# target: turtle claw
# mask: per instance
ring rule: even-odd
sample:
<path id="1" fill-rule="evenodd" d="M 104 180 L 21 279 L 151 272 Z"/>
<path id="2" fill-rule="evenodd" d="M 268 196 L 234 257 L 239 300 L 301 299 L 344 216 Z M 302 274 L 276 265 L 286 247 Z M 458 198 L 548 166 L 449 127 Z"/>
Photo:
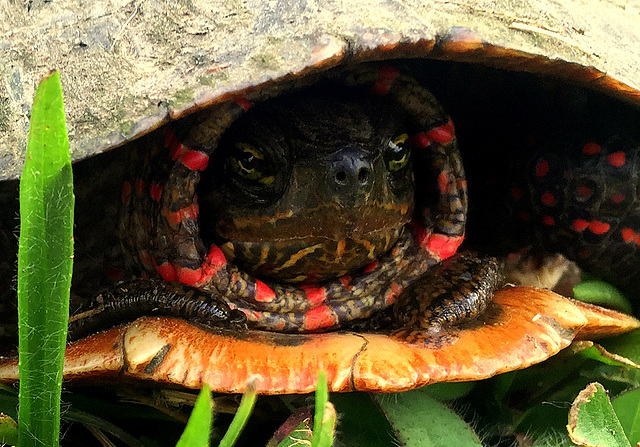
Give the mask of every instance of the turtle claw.
<path id="1" fill-rule="evenodd" d="M 473 321 L 486 310 L 496 291 L 502 286 L 503 280 L 497 260 L 491 257 L 480 257 L 474 252 L 462 252 L 448 259 L 437 267 L 429 269 L 425 274 L 411 284 L 398 298 L 394 306 L 394 313 L 397 323 L 402 328 L 394 331 L 393 336 L 411 343 L 431 342 L 449 328 Z"/>
<path id="2" fill-rule="evenodd" d="M 231 309 L 222 298 L 182 284 L 150 279 L 137 279 L 131 281 L 120 283 L 101 293 L 94 298 L 90 309 L 71 316 L 69 320 L 69 340 L 76 340 L 92 333 L 134 320 L 145 315 L 157 315 L 181 317 L 198 324 L 210 327 L 232 327 L 237 329 L 245 327 L 246 317 L 241 311 Z"/>

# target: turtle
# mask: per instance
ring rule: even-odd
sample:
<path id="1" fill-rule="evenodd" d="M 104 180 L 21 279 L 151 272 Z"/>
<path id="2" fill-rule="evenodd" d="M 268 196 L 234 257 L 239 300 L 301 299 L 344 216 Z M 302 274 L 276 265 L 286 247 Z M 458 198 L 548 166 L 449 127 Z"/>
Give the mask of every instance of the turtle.
<path id="1" fill-rule="evenodd" d="M 222 392 L 241 392 L 251 376 L 259 376 L 255 386 L 262 393 L 302 393 L 314 389 L 316 368 L 328 370 L 330 390 L 400 391 L 442 380 L 471 380 L 530 365 L 555 353 L 575 339 L 615 333 L 638 327 L 636 320 L 608 310 L 578 303 L 536 288 L 501 288 L 496 260 L 454 254 L 464 239 L 467 214 L 467 181 L 457 151 L 456 126 L 422 82 L 419 60 L 412 76 L 405 75 L 415 58 L 495 60 L 494 65 L 508 67 L 530 59 L 529 70 L 554 73 L 574 80 L 598 78 L 598 89 L 636 104 L 638 91 L 587 67 L 547 59 L 488 45 L 468 29 L 454 28 L 435 39 L 405 43 L 396 39 L 337 58 L 331 43 L 317 48 L 314 68 L 267 81 L 248 80 L 242 88 L 202 100 L 190 108 L 175 112 L 176 123 L 155 131 L 152 124 L 144 129 L 153 132 L 134 143 L 132 158 L 121 163 L 136 170 L 118 193 L 124 210 L 120 223 L 124 242 L 145 270 L 182 286 L 147 280 L 121 283 L 96 297 L 95 306 L 73 318 L 72 329 L 86 330 L 94 322 L 106 326 L 119 319 L 159 311 L 184 318 L 148 315 L 70 344 L 65 377 L 132 377 L 198 388 L 206 381 Z M 547 206 L 570 214 L 571 248 L 579 252 L 615 246 L 608 239 L 614 221 L 605 221 L 595 174 L 603 168 L 624 168 L 624 177 L 607 176 L 602 183 L 619 189 L 631 185 L 631 190 L 621 201 L 633 211 L 617 214 L 616 243 L 630 251 L 621 285 L 632 288 L 638 279 L 637 180 L 638 148 L 614 134 L 605 140 L 566 144 L 591 158 L 583 173 L 571 158 L 543 155 L 525 157 L 531 171 L 525 189 L 511 188 L 511 198 L 519 202 L 527 192 L 533 194 L 542 229 L 557 226 L 547 218 Z M 242 137 L 285 126 L 308 113 L 300 98 L 312 98 L 313 110 L 339 110 L 338 116 L 366 134 L 369 127 L 384 132 L 384 153 L 375 155 L 352 145 L 342 151 L 319 149 L 265 161 L 266 154 Z M 290 231 L 314 229 L 314 240 L 288 249 L 275 243 L 284 238 L 275 229 L 263 243 L 238 238 L 238 221 L 285 222 L 287 211 L 278 210 L 277 219 L 258 213 L 270 209 L 268 195 L 281 197 L 292 178 L 312 193 L 328 178 L 332 182 L 325 192 L 340 206 L 311 215 L 301 229 L 299 221 L 284 226 Z M 375 194 L 398 187 L 402 194 L 418 185 L 436 195 L 418 195 L 385 207 L 401 209 L 400 222 L 389 233 L 378 236 L 374 221 L 387 219 L 363 209 L 359 220 L 340 214 L 345 205 L 358 206 L 380 175 L 373 164 L 382 165 L 388 181 Z M 463 283 L 484 290 L 446 294 L 425 311 L 424 287 L 439 288 L 437 281 Z M 210 204 L 210 214 L 225 207 L 231 217 L 201 235 L 200 200 Z M 353 235 L 375 234 L 355 249 L 355 237 L 341 236 L 320 249 L 321 232 L 350 227 Z M 548 179 L 550 187 L 571 184 L 586 204 L 574 211 L 560 191 L 543 189 Z M 249 184 L 247 194 L 231 196 L 231 186 L 217 183 L 222 177 Z M 323 305 L 351 288 L 358 299 L 328 307 Z M 600 101 L 637 116 L 634 107 L 592 94 Z M 15 365 L 8 360 L 2 370 L 4 380 L 15 380 Z M 569 164 L 575 180 L 553 183 Z M 347 185 L 361 188 L 335 200 L 336 193 Z M 553 243 L 566 240 L 567 230 L 552 231 Z M 378 279 L 386 285 L 374 293 L 362 293 Z M 244 293 L 253 308 L 233 300 Z M 116 150 L 93 163 L 118 158 Z M 389 119 L 381 126 L 368 126 L 367 121 Z M 318 165 L 328 167 L 324 175 L 309 169 Z M 480 360 L 468 354 L 476 349 L 486 353 Z M 415 280 L 426 272 L 437 282 Z M 572 215 L 596 209 L 596 217 Z M 350 264 L 332 262 L 355 254 Z M 621 256 L 617 245 L 606 260 Z M 416 319 L 427 312 L 436 315 L 432 320 Z M 295 130 L 299 135 L 310 130 L 301 124 Z M 295 159 L 307 170 L 289 167 Z M 394 301 L 395 316 L 384 312 Z M 496 346 L 495 339 L 518 341 Z M 258 271 L 258 280 L 242 270 Z M 321 231 L 312 225 L 326 219 Z M 328 136 L 326 127 L 313 133 Z M 295 201 L 306 189 L 296 189 Z M 381 58 L 386 63 L 368 63 Z M 287 262 L 297 256 L 302 262 Z"/>

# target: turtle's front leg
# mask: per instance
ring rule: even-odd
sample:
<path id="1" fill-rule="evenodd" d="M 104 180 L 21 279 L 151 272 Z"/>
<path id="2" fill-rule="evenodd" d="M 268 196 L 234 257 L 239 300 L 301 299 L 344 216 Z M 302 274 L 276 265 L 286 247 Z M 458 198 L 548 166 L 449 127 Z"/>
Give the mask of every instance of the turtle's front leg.
<path id="1" fill-rule="evenodd" d="M 99 331 L 132 321 L 139 317 L 147 315 L 158 315 L 182 318 L 188 321 L 211 327 L 224 327 L 245 328 L 246 316 L 240 311 L 231 309 L 222 298 L 182 284 L 150 279 L 137 279 L 115 285 L 93 298 L 90 309 L 70 316 L 68 340 L 75 340 Z"/>
<path id="2" fill-rule="evenodd" d="M 449 328 L 472 321 L 485 311 L 496 290 L 503 286 L 504 282 L 497 259 L 490 257 L 481 257 L 472 252 L 462 252 L 446 260 L 438 266 L 431 268 L 422 276 L 411 284 L 398 298 L 394 306 L 394 315 L 396 322 L 401 328 L 394 332 L 394 335 L 411 343 L 419 343 L 439 334 Z"/>

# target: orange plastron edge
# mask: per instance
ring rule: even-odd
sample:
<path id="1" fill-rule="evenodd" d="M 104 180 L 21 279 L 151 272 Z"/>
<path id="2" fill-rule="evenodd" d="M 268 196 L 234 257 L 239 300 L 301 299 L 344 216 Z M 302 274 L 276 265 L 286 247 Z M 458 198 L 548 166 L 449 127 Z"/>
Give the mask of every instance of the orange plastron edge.
<path id="1" fill-rule="evenodd" d="M 242 393 L 251 379 L 261 394 L 307 393 L 314 390 L 318 371 L 325 370 L 330 391 L 339 392 L 358 391 L 399 392 L 438 382 L 479 380 L 541 362 L 568 346 L 572 341 L 590 339 L 627 332 L 640 326 L 640 322 L 633 317 L 610 310 L 568 299 L 547 290 L 527 287 L 512 287 L 499 291 L 487 310 L 478 321 L 425 338 L 414 345 L 387 335 L 339 331 L 321 334 L 282 334 L 250 330 L 239 333 L 228 330 L 202 329 L 180 319 L 160 317 L 142 317 L 132 323 L 91 336 L 71 344 L 66 351 L 64 379 L 84 382 L 93 380 L 117 382 L 127 378 L 199 388 L 206 382 L 215 392 Z M 17 359 L 0 359 L 0 381 L 9 382 L 18 380 Z"/>

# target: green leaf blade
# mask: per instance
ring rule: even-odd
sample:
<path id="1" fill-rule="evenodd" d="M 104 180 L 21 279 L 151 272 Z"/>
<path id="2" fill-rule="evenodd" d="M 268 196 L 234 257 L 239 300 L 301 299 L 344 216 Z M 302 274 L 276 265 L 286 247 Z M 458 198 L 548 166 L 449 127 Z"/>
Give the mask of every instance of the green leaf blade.
<path id="1" fill-rule="evenodd" d="M 255 386 L 250 382 L 243 395 L 237 411 L 228 429 L 223 438 L 220 442 L 219 447 L 232 447 L 235 443 L 243 429 L 247 423 L 253 409 L 257 396 Z"/>
<path id="2" fill-rule="evenodd" d="M 627 436 L 633 445 L 640 443 L 640 388 L 636 388 L 636 389 L 623 393 L 612 400 L 612 405 L 621 424 Z"/>
<path id="3" fill-rule="evenodd" d="M 213 403 L 210 390 L 206 383 L 202 388 L 199 394 L 190 416 L 186 427 L 175 447 L 208 447 L 213 419 Z"/>
<path id="4" fill-rule="evenodd" d="M 606 392 L 603 386 L 597 382 L 589 384 L 576 398 L 570 410 L 567 428 L 572 441 L 577 445 L 582 446 L 625 447 L 631 446 L 616 415 Z"/>
<path id="5" fill-rule="evenodd" d="M 394 429 L 400 445 L 408 447 L 445 447 L 453 445 L 461 447 L 481 447 L 482 445 L 478 437 L 460 417 L 443 404 L 430 397 L 421 389 L 390 395 L 375 395 L 374 397 Z"/>
<path id="6" fill-rule="evenodd" d="M 18 292 L 20 376 L 19 441 L 21 446 L 59 444 L 60 398 L 68 316 L 69 294 L 73 256 L 73 241 L 72 237 L 74 200 L 72 174 L 60 79 L 58 72 L 52 72 L 42 80 L 34 98 L 26 160 L 20 184 L 20 208 L 21 222 L 18 261 Z"/>

